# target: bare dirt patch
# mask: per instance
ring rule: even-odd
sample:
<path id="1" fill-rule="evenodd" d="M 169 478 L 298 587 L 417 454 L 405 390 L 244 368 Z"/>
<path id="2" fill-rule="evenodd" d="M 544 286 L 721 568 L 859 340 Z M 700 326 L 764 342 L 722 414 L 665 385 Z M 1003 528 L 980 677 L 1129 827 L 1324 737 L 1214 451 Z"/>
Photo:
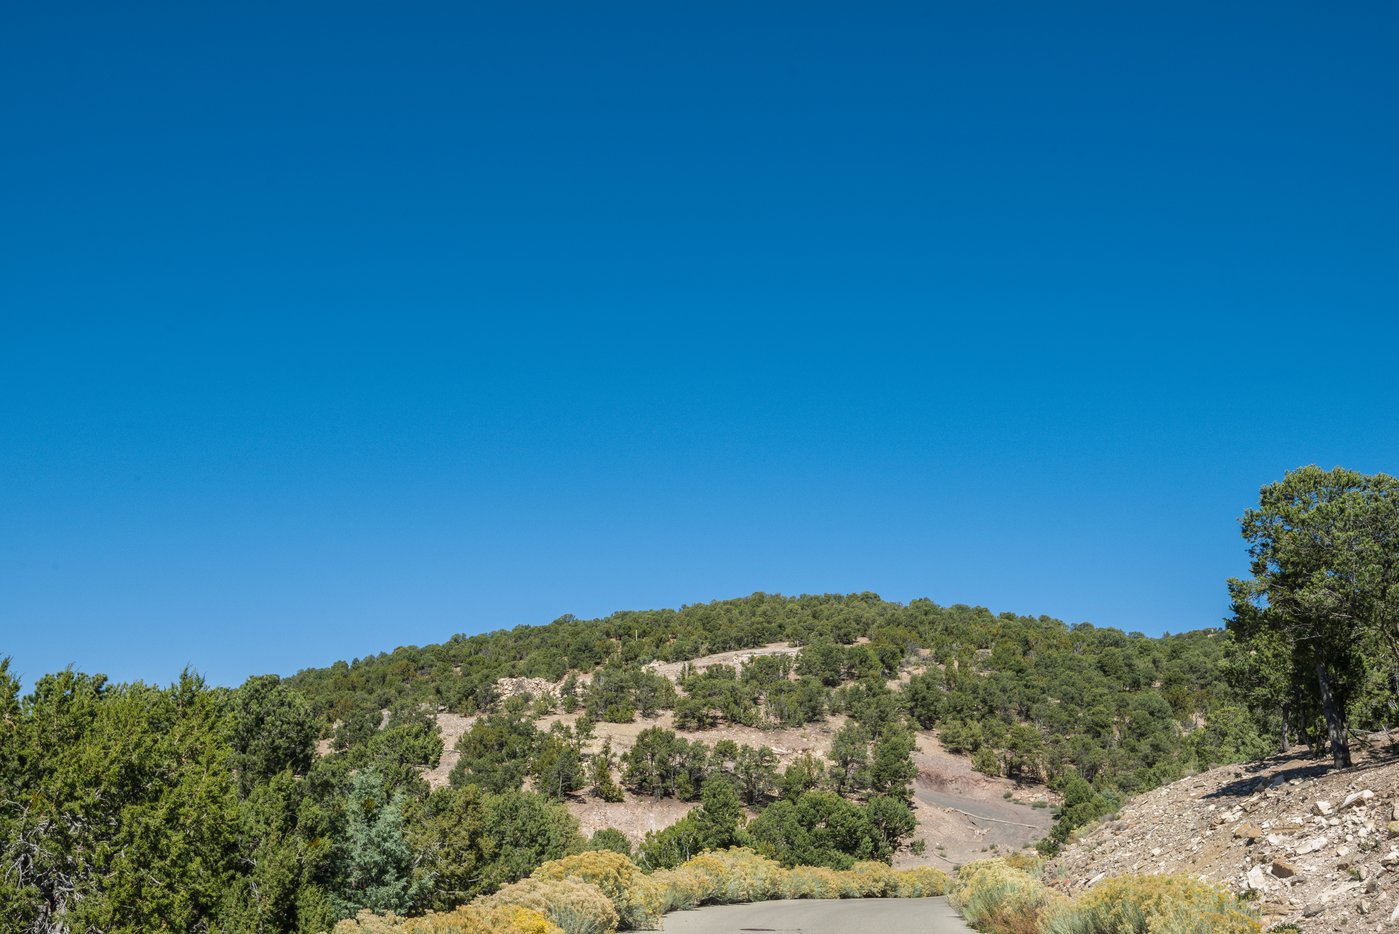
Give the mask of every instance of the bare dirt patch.
<path id="1" fill-rule="evenodd" d="M 449 776 L 459 758 L 456 749 L 457 742 L 470 728 L 478 717 L 472 716 L 464 716 L 444 711 L 436 714 L 436 724 L 443 741 L 444 750 L 438 766 L 422 773 L 431 788 L 439 788 L 447 785 Z"/>
<path id="2" fill-rule="evenodd" d="M 656 799 L 648 796 L 640 797 L 627 793 L 623 802 L 608 803 L 587 795 L 572 796 L 565 802 L 568 809 L 579 821 L 582 832 L 587 836 L 605 827 L 612 827 L 624 833 L 634 844 L 639 843 L 646 833 L 661 830 L 677 822 L 697 806 L 699 802 L 684 802 L 671 798 Z"/>
<path id="3" fill-rule="evenodd" d="M 677 681 L 687 665 L 699 671 L 712 665 L 729 665 L 740 671 L 752 658 L 783 655 L 796 655 L 800 648 L 784 642 L 770 644 L 755 648 L 716 653 L 686 661 L 665 663 L 653 662 L 645 667 L 673 681 Z"/>

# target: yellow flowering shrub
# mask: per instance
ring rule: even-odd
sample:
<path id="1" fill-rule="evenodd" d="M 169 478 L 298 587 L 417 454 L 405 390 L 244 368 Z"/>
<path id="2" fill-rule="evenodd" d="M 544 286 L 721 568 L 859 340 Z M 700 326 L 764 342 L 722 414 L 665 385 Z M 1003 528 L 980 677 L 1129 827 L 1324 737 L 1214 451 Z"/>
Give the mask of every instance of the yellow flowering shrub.
<path id="1" fill-rule="evenodd" d="M 564 934 L 564 930 L 535 910 L 515 905 L 483 905 L 473 904 L 460 907 L 450 912 L 433 912 L 416 918 L 399 918 L 393 914 L 377 915 L 368 911 L 361 911 L 355 918 L 340 921 L 333 930 L 333 934 Z"/>
<path id="2" fill-rule="evenodd" d="M 544 863 L 535 870 L 531 878 L 547 880 L 573 879 L 596 886 L 611 902 L 617 914 L 620 926 L 627 928 L 642 928 L 651 926 L 659 920 L 665 898 L 658 886 L 627 857 L 612 851 L 591 851 Z"/>
<path id="3" fill-rule="evenodd" d="M 1259 920 L 1234 896 L 1221 888 L 1184 876 L 1156 875 L 1152 876 L 1126 876 L 1107 879 L 1075 899 L 1051 918 L 1044 928 L 1046 934 L 1256 934 L 1260 929 Z"/>
<path id="4" fill-rule="evenodd" d="M 935 868 L 927 866 L 895 871 L 896 890 L 894 894 L 898 897 L 921 897 L 940 896 L 946 894 L 951 889 L 951 881 L 947 874 Z"/>
<path id="5" fill-rule="evenodd" d="M 672 870 L 659 870 L 651 874 L 651 880 L 662 894 L 661 913 L 694 908 L 702 904 L 709 892 L 712 881 L 708 875 L 694 869 L 679 868 Z"/>
<path id="6" fill-rule="evenodd" d="M 759 855 L 751 849 L 734 847 L 726 850 L 709 851 L 686 862 L 681 867 L 707 879 L 705 901 L 719 903 L 746 903 L 781 897 L 786 870 L 777 862 Z"/>
<path id="7" fill-rule="evenodd" d="M 406 919 L 363 912 L 353 920 L 339 922 L 333 934 L 604 934 L 656 925 L 664 913 L 712 904 L 733 904 L 785 898 L 917 897 L 942 894 L 949 888 L 947 875 L 928 867 L 895 872 L 881 862 L 862 862 L 845 871 L 806 866 L 788 869 L 746 847 L 705 852 L 672 870 L 660 870 L 647 876 L 628 857 L 613 851 L 591 851 L 545 863 L 530 876 L 455 910 Z"/>
<path id="8" fill-rule="evenodd" d="M 799 866 L 788 870 L 783 883 L 782 897 L 793 899 L 799 898 L 832 899 L 841 897 L 841 873 L 825 867 Z"/>
<path id="9" fill-rule="evenodd" d="M 332 930 L 332 934 L 392 934 L 399 930 L 398 926 L 400 919 L 393 913 L 379 915 L 366 909 L 361 911 L 353 918 L 339 921 Z"/>
<path id="10" fill-rule="evenodd" d="M 858 889 L 858 897 L 886 897 L 895 895 L 897 891 L 897 880 L 888 864 L 875 861 L 864 861 L 855 863 L 847 873 Z"/>
<path id="11" fill-rule="evenodd" d="M 1019 851 L 1006 853 L 999 858 L 1012 868 L 1022 870 L 1040 878 L 1047 861 L 1044 857 L 1033 851 L 1023 850 Z"/>
<path id="12" fill-rule="evenodd" d="M 503 887 L 492 895 L 477 899 L 473 904 L 485 906 L 514 905 L 535 910 L 568 934 L 613 934 L 617 929 L 619 919 L 612 902 L 594 885 L 572 879 L 548 879 L 528 878 Z"/>

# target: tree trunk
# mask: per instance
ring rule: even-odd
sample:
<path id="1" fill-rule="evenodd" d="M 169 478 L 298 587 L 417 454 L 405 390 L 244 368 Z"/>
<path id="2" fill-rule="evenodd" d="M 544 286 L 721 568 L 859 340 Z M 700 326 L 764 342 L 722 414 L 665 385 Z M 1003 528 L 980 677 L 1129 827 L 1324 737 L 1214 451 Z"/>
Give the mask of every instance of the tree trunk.
<path id="1" fill-rule="evenodd" d="M 1280 742 L 1280 753 L 1285 755 L 1290 752 L 1290 719 L 1291 705 L 1288 703 L 1282 703 L 1281 710 L 1282 724 Z"/>
<path id="2" fill-rule="evenodd" d="M 1317 660 L 1316 669 L 1324 714 L 1327 722 L 1329 743 L 1335 768 L 1348 767 L 1352 764 L 1349 747 L 1349 735 L 1344 712 L 1338 708 L 1332 693 L 1324 662 Z"/>

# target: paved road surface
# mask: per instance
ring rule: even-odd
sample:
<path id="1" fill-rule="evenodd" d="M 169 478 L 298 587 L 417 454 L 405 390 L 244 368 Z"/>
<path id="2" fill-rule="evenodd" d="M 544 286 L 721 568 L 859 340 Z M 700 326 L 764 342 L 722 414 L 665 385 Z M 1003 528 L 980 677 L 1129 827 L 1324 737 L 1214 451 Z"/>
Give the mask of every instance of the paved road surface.
<path id="1" fill-rule="evenodd" d="M 664 923 L 665 934 L 749 934 L 753 932 L 776 932 L 780 934 L 960 934 L 973 930 L 959 919 L 943 898 L 870 899 L 824 900 L 812 899 L 771 901 L 747 905 L 715 906 L 665 915 Z"/>

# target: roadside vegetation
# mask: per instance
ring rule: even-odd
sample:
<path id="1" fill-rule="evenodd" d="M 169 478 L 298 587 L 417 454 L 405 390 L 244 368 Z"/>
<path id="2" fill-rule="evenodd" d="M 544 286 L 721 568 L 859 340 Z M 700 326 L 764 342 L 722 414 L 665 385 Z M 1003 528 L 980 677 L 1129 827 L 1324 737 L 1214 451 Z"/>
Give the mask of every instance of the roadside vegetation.
<path id="1" fill-rule="evenodd" d="M 1255 911 L 1226 890 L 1188 877 L 1164 875 L 1114 877 L 1073 898 L 1062 896 L 1041 880 L 1042 863 L 1032 858 L 1013 857 L 979 861 L 960 868 L 952 886 L 951 901 L 969 923 L 988 934 L 1254 934 L 1262 929 Z"/>
<path id="2" fill-rule="evenodd" d="M 894 871 L 882 862 L 859 862 L 846 871 L 812 867 L 787 868 L 744 847 L 709 851 L 674 868 L 647 875 L 627 857 L 611 852 L 592 852 L 540 865 L 530 878 L 449 913 L 432 913 L 410 920 L 367 913 L 338 923 L 333 934 L 409 934 L 466 930 L 510 906 L 528 909 L 566 934 L 606 934 L 618 930 L 649 929 L 658 925 L 664 913 L 712 904 L 740 904 L 776 899 L 827 898 L 925 897 L 946 894 L 951 882 L 943 872 L 929 868 Z M 535 931 L 537 921 L 531 914 L 500 931 Z"/>

